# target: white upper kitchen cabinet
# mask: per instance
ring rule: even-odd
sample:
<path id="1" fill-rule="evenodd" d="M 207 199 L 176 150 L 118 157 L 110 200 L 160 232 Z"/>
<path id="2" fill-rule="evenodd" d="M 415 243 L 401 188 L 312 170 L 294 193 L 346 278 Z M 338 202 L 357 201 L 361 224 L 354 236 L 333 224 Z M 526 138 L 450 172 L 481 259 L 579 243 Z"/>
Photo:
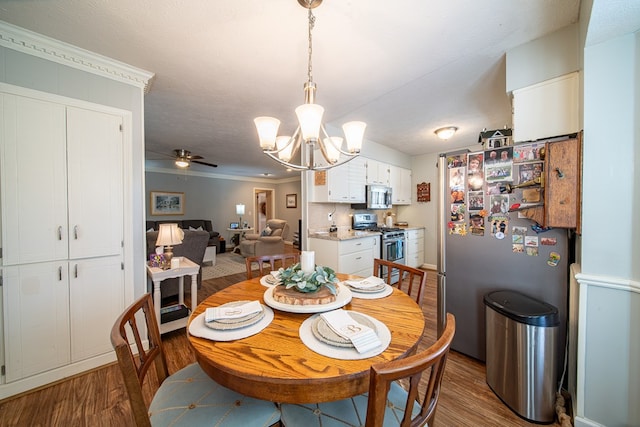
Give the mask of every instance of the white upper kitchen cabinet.
<path id="1" fill-rule="evenodd" d="M 411 170 L 392 165 L 390 167 L 390 185 L 392 189 L 392 205 L 411 205 Z"/>
<path id="2" fill-rule="evenodd" d="M 575 72 L 560 77 L 548 80 L 544 82 L 513 91 L 513 142 L 519 142 L 528 141 L 575 133 L 580 130 L 579 113 L 579 74 Z"/>
<path id="3" fill-rule="evenodd" d="M 371 184 L 389 186 L 389 165 L 383 162 L 376 160 L 370 159 L 366 159 L 366 184 L 371 185 Z"/>
<path id="4" fill-rule="evenodd" d="M 359 156 L 345 164 L 323 171 L 315 171 L 313 180 L 311 181 L 310 202 L 325 203 L 364 203 L 366 200 L 366 186 L 365 182 L 366 172 L 365 160 Z"/>

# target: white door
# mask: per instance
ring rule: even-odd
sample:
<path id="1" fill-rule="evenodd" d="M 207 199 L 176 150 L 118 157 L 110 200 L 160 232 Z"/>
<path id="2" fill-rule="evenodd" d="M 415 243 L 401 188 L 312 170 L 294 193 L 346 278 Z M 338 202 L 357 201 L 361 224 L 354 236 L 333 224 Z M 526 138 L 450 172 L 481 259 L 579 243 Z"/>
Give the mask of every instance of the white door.
<path id="1" fill-rule="evenodd" d="M 10 382 L 68 364 L 70 359 L 69 324 L 69 297 L 67 261 L 3 267 L 3 289 L 5 317 L 6 381 Z"/>
<path id="2" fill-rule="evenodd" d="M 1 197 L 3 231 L 2 235 L 3 265 L 12 265 L 20 263 L 49 261 L 68 258 L 68 247 L 67 234 L 66 151 L 65 106 L 53 103 L 15 95 L 1 94 L 0 98 L 2 105 L 0 140 L 0 179 L 3 189 Z"/>
<path id="3" fill-rule="evenodd" d="M 69 258 L 73 259 L 120 254 L 123 236 L 123 171 L 122 152 L 123 148 L 122 117 L 116 115 L 77 108 L 67 107 L 67 135 L 69 194 Z"/>
<path id="4" fill-rule="evenodd" d="M 124 308 L 124 300 L 123 271 L 121 267 L 121 260 L 119 256 L 85 260 L 69 261 L 70 306 L 71 310 L 70 322 L 71 328 L 71 361 L 74 362 L 111 351 L 110 332 L 115 320 Z"/>

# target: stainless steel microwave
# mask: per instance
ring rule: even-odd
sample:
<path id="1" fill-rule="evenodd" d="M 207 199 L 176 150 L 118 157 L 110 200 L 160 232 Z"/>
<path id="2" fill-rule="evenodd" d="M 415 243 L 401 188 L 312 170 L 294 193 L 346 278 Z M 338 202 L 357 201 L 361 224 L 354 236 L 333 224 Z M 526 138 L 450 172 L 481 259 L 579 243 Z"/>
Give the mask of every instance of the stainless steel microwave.
<path id="1" fill-rule="evenodd" d="M 392 188 L 387 186 L 379 185 L 366 185 L 366 205 L 367 209 L 387 209 L 391 208 L 392 204 Z"/>

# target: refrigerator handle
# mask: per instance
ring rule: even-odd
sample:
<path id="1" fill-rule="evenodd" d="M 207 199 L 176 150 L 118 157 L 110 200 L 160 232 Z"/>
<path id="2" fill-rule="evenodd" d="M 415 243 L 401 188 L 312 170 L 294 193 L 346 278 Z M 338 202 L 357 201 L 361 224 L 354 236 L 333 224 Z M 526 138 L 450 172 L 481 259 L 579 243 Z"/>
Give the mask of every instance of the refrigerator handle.
<path id="1" fill-rule="evenodd" d="M 446 326 L 446 303 L 445 305 L 446 297 L 446 276 L 442 274 L 438 274 L 437 281 L 436 311 L 437 315 L 436 323 L 437 331 L 437 337 L 439 338 L 442 334 Z"/>
<path id="2" fill-rule="evenodd" d="M 438 275 L 436 301 L 436 313 L 437 335 L 439 338 L 444 331 L 446 320 L 446 279 L 445 260 L 447 221 L 447 213 L 449 209 L 446 205 L 445 201 L 447 197 L 447 172 L 446 155 L 440 155 L 438 162 L 438 173 L 439 177 L 438 188 L 438 204 L 437 249 L 437 265 Z"/>

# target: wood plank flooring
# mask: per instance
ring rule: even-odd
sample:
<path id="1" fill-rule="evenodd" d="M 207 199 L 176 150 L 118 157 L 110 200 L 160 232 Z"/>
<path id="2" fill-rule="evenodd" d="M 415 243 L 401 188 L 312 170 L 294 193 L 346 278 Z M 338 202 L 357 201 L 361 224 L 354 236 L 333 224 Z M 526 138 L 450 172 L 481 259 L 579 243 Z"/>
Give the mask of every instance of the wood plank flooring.
<path id="1" fill-rule="evenodd" d="M 131 426 L 130 409 L 127 397 L 117 365 L 112 364 L 38 390 L 0 402 L 0 426 Z M 447 363 L 436 418 L 438 427 L 460 426 L 535 426 L 515 414 L 498 399 L 485 383 L 485 367 L 482 363 L 452 350 Z M 163 339 L 169 359 L 169 371 L 173 372 L 194 361 L 187 340 L 184 328 L 164 335 Z M 424 341 L 426 346 L 435 340 L 435 299 L 436 281 L 435 272 L 429 272 L 428 287 L 423 305 L 423 309 L 428 322 Z M 199 300 L 229 285 L 245 279 L 245 273 L 205 281 L 198 293 Z"/>

